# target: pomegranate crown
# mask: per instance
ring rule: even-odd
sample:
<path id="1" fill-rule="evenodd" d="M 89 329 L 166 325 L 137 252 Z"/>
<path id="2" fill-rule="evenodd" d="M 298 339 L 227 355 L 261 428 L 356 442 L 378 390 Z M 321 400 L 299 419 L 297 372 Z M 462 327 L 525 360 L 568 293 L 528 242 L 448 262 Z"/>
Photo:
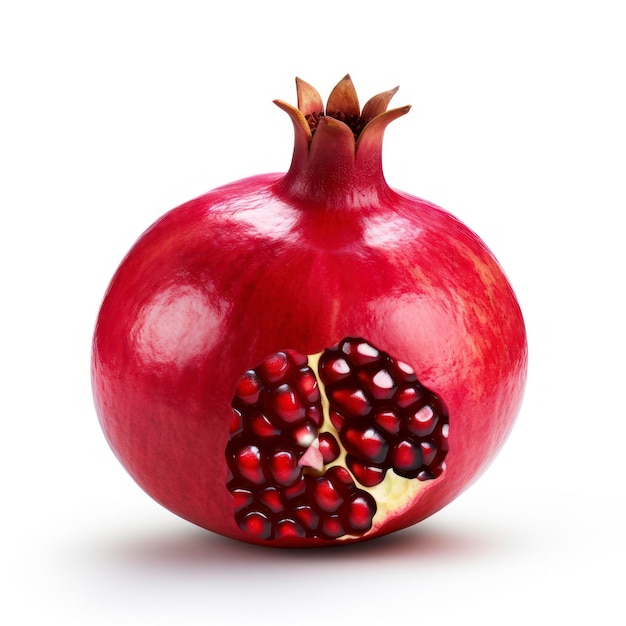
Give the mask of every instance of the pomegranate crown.
<path id="1" fill-rule="evenodd" d="M 355 153 L 365 149 L 360 146 L 376 144 L 381 145 L 384 129 L 390 122 L 407 113 L 410 109 L 410 105 L 387 110 L 390 101 L 397 91 L 398 87 L 378 94 L 368 100 L 361 110 L 352 78 L 347 74 L 339 82 L 330 93 L 325 109 L 321 96 L 315 88 L 300 78 L 296 78 L 298 108 L 281 100 L 274 100 L 275 104 L 288 113 L 296 129 L 296 139 L 310 147 L 318 129 L 322 135 L 328 133 L 343 135 L 344 141 L 351 140 L 354 144 Z"/>
<path id="2" fill-rule="evenodd" d="M 330 93 L 325 108 L 321 97 L 316 89 L 302 79 L 296 78 L 297 97 L 298 103 L 297 107 L 280 100 L 273 101 L 291 117 L 295 131 L 295 143 L 291 167 L 284 181 L 290 188 L 292 193 L 307 188 L 306 193 L 311 194 L 313 188 L 324 188 L 328 182 L 343 176 L 344 183 L 351 180 L 361 187 L 386 188 L 382 172 L 382 142 L 385 129 L 390 122 L 410 111 L 410 105 L 387 110 L 390 101 L 399 87 L 378 94 L 368 100 L 361 110 L 356 91 L 350 76 L 346 74 Z"/>
<path id="3" fill-rule="evenodd" d="M 329 94 L 325 110 L 321 96 L 315 88 L 300 78 L 296 78 L 296 84 L 298 104 L 297 108 L 281 100 L 274 101 L 278 106 L 289 114 L 293 121 L 302 131 L 310 143 L 323 117 L 325 122 L 339 128 L 346 126 L 355 139 L 355 149 L 363 139 L 382 130 L 391 121 L 407 113 L 411 109 L 409 105 L 387 111 L 388 104 L 397 91 L 398 87 L 378 94 L 368 100 L 361 111 L 357 94 L 351 78 L 347 73 Z M 342 122 L 341 127 L 336 121 Z"/>

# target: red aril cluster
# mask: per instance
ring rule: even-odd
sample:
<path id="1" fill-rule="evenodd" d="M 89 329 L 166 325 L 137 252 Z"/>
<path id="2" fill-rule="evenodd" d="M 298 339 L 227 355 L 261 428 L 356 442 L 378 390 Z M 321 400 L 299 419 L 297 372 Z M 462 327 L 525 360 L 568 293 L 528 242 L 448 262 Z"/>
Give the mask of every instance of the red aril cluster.
<path id="1" fill-rule="evenodd" d="M 376 500 L 366 489 L 382 483 L 389 469 L 402 477 L 426 481 L 442 474 L 447 447 L 448 418 L 435 395 L 421 385 L 412 369 L 361 338 L 346 338 L 317 357 L 313 370 L 307 357 L 292 350 L 280 351 L 267 357 L 258 367 L 246 371 L 238 383 L 232 405 L 234 414 L 226 456 L 230 474 L 227 486 L 235 501 L 235 519 L 242 530 L 257 539 L 315 538 L 334 539 L 345 536 L 359 536 L 370 529 L 377 509 Z"/>
<path id="2" fill-rule="evenodd" d="M 330 418 L 347 452 L 346 464 L 362 485 L 370 487 L 382 482 L 389 468 L 399 476 L 428 480 L 440 475 L 444 467 L 444 460 L 448 447 L 448 418 L 440 399 L 420 384 L 413 369 L 361 339 L 347 338 L 333 349 L 326 350 L 320 360 L 319 369 L 330 403 Z"/>

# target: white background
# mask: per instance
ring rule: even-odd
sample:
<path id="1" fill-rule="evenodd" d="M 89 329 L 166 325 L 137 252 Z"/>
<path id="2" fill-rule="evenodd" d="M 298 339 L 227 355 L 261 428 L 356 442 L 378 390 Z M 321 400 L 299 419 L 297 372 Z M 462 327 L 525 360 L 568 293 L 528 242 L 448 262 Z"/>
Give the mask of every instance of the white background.
<path id="1" fill-rule="evenodd" d="M 625 537 L 624 280 L 624 226 L 626 167 L 625 20 L 620 1 L 429 2 L 385 0 L 323 3 L 270 0 L 263 2 L 24 1 L 2 3 L 0 11 L 1 412 L 0 622 L 8 624 L 118 625 L 203 624 L 488 624 L 624 624 Z M 163 212 L 218 185 L 256 173 L 286 170 L 292 151 L 292 124 L 271 102 L 275 97 L 295 102 L 294 76 L 299 75 L 325 94 L 348 71 L 363 99 L 399 84 L 394 104 L 412 103 L 411 113 L 388 128 L 384 168 L 389 183 L 448 208 L 480 234 L 506 268 L 526 316 L 530 348 L 529 382 L 520 418 L 505 448 L 481 480 L 440 513 L 416 527 L 368 544 L 318 552 L 276 551 L 239 544 L 191 526 L 154 504 L 127 476 L 106 445 L 93 410 L 89 377 L 90 339 L 101 298 L 116 265 L 141 232 Z"/>

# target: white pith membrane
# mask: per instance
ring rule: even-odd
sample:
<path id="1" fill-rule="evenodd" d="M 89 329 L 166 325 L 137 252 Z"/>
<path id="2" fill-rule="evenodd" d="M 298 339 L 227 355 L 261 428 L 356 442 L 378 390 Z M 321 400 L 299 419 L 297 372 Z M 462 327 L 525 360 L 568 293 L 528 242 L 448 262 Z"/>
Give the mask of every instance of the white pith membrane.
<path id="1" fill-rule="evenodd" d="M 416 478 L 407 478 L 397 475 L 391 467 L 387 472 L 382 482 L 372 487 L 363 486 L 349 469 L 346 462 L 347 453 L 342 443 L 338 432 L 333 425 L 330 418 L 330 403 L 322 380 L 319 371 L 319 361 L 323 354 L 322 352 L 312 355 L 308 355 L 308 365 L 315 374 L 320 392 L 323 415 L 323 422 L 319 429 L 319 435 L 325 432 L 329 433 L 335 438 L 340 450 L 339 456 L 333 461 L 324 465 L 319 452 L 310 454 L 309 450 L 319 447 L 318 438 L 314 440 L 307 451 L 300 460 L 300 465 L 304 466 L 303 473 L 311 473 L 319 475 L 334 466 L 340 466 L 348 471 L 358 488 L 369 493 L 376 500 L 377 509 L 372 521 L 372 528 L 364 533 L 357 535 L 346 534 L 337 539 L 342 540 L 366 536 L 381 526 L 391 513 L 396 515 L 406 509 L 415 499 L 421 490 L 434 480 L 422 481 Z M 307 465 L 309 460 L 314 461 L 313 465 Z"/>

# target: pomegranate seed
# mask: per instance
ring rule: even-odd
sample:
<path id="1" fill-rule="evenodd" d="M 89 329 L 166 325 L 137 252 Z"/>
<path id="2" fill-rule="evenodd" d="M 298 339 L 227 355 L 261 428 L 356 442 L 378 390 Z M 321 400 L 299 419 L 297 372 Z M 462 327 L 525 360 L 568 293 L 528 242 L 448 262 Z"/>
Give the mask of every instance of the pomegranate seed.
<path id="1" fill-rule="evenodd" d="M 313 442 L 317 438 L 318 432 L 317 428 L 312 424 L 307 422 L 300 426 L 295 429 L 293 433 L 293 437 L 297 444 L 302 447 L 309 447 Z"/>
<path id="2" fill-rule="evenodd" d="M 403 440 L 395 445 L 391 453 L 391 459 L 394 469 L 398 472 L 411 472 L 415 471 L 423 465 L 422 455 L 420 449 L 409 441 Z"/>
<path id="3" fill-rule="evenodd" d="M 390 434 L 394 435 L 398 433 L 400 429 L 401 421 L 399 417 L 394 413 L 390 411 L 384 411 L 376 414 L 374 419 L 377 425 L 381 427 L 385 431 Z"/>
<path id="4" fill-rule="evenodd" d="M 293 511 L 294 516 L 309 530 L 315 530 L 319 523 L 319 514 L 309 505 L 304 504 L 295 507 Z"/>
<path id="5" fill-rule="evenodd" d="M 338 515 L 332 515 L 323 520 L 322 527 L 322 531 L 324 535 L 328 538 L 337 538 L 342 536 L 346 533 L 343 525 L 340 520 Z"/>
<path id="6" fill-rule="evenodd" d="M 371 406 L 367 398 L 362 390 L 358 388 L 350 388 L 346 389 L 339 389 L 333 390 L 330 394 L 331 400 L 338 405 L 346 413 L 350 416 L 365 416 L 371 411 Z"/>
<path id="7" fill-rule="evenodd" d="M 250 421 L 250 427 L 253 432 L 260 437 L 268 438 L 277 436 L 281 433 L 280 429 L 273 425 L 270 421 L 268 417 L 262 414 L 255 414 Z"/>
<path id="8" fill-rule="evenodd" d="M 315 376 L 310 368 L 306 367 L 301 370 L 297 382 L 297 386 L 304 398 L 310 403 L 314 403 L 319 402 L 321 397 L 316 377 Z"/>
<path id="9" fill-rule="evenodd" d="M 340 490 L 346 487 L 354 487 L 354 484 L 349 472 L 343 467 L 339 466 L 335 466 L 326 471 L 326 476 L 332 483 L 336 488 Z"/>
<path id="10" fill-rule="evenodd" d="M 391 398 L 395 393 L 397 389 L 396 384 L 389 372 L 385 368 L 372 373 L 364 372 L 366 371 L 359 372 L 359 379 L 365 384 L 368 391 L 373 397 L 379 400 L 383 400 Z"/>
<path id="11" fill-rule="evenodd" d="M 242 426 L 241 413 L 237 410 L 233 408 L 233 413 L 229 430 L 230 434 L 233 435 L 237 433 L 241 430 Z"/>
<path id="12" fill-rule="evenodd" d="M 398 393 L 395 399 L 395 403 L 402 408 L 406 408 L 414 404 L 422 399 L 422 393 L 415 386 L 411 386 L 403 389 Z"/>
<path id="13" fill-rule="evenodd" d="M 305 528 L 295 520 L 290 518 L 285 518 L 278 521 L 275 526 L 275 534 L 276 538 L 288 538 L 292 537 L 301 538 L 306 536 Z"/>
<path id="14" fill-rule="evenodd" d="M 419 472 L 417 476 L 418 480 L 423 481 L 431 480 L 436 476 L 429 470 L 423 470 Z"/>
<path id="15" fill-rule="evenodd" d="M 350 375 L 351 371 L 350 365 L 348 363 L 344 358 L 338 358 L 322 359 L 320 363 L 320 373 L 324 382 L 328 383 L 331 382 L 336 382 L 345 379 Z"/>
<path id="16" fill-rule="evenodd" d="M 438 416 L 433 411 L 432 407 L 428 405 L 425 405 L 408 418 L 407 425 L 410 432 L 420 437 L 424 437 L 432 433 L 438 421 Z"/>
<path id="17" fill-rule="evenodd" d="M 241 476 L 245 479 L 255 484 L 262 484 L 265 480 L 262 469 L 260 451 L 256 445 L 246 445 L 235 454 L 235 464 Z"/>
<path id="18" fill-rule="evenodd" d="M 346 459 L 348 467 L 352 472 L 359 483 L 366 487 L 372 487 L 378 485 L 385 479 L 386 469 L 374 466 L 365 465 L 353 457 L 349 456 Z"/>
<path id="19" fill-rule="evenodd" d="M 324 464 L 328 464 L 337 459 L 340 453 L 340 448 L 338 442 L 332 434 L 326 432 L 319 434 L 319 450 L 322 455 Z"/>
<path id="20" fill-rule="evenodd" d="M 264 513 L 257 511 L 251 511 L 243 515 L 239 520 L 239 527 L 245 532 L 260 539 L 269 539 L 271 535 L 272 526 L 270 521 Z"/>
<path id="21" fill-rule="evenodd" d="M 372 525 L 372 519 L 376 511 L 376 504 L 373 498 L 362 491 L 360 494 L 353 498 L 349 504 L 346 516 L 350 530 L 363 532 L 369 530 Z"/>
<path id="22" fill-rule="evenodd" d="M 281 351 L 276 353 L 265 359 L 259 368 L 260 373 L 267 382 L 271 383 L 275 383 L 285 378 L 286 377 L 290 367 L 290 363 L 287 354 Z"/>
<path id="23" fill-rule="evenodd" d="M 306 418 L 316 425 L 318 427 L 320 427 L 323 421 L 323 414 L 319 405 L 320 404 L 309 406 L 306 410 Z"/>
<path id="24" fill-rule="evenodd" d="M 341 495 L 333 484 L 326 476 L 316 479 L 313 485 L 313 498 L 320 509 L 326 512 L 334 512 L 342 505 L 344 501 Z"/>
<path id="25" fill-rule="evenodd" d="M 343 416 L 335 411 L 331 409 L 329 413 L 330 420 L 334 428 L 339 432 L 341 432 L 345 421 Z"/>
<path id="26" fill-rule="evenodd" d="M 237 487 L 229 490 L 234 498 L 234 505 L 235 511 L 239 511 L 244 508 L 251 504 L 253 499 L 253 495 L 251 490 L 243 487 Z"/>
<path id="27" fill-rule="evenodd" d="M 362 340 L 354 339 L 350 339 L 343 342 L 340 349 L 349 359 L 355 365 L 360 366 L 375 362 L 379 359 L 380 353 L 377 349 L 366 342 Z"/>
<path id="28" fill-rule="evenodd" d="M 298 396 L 289 384 L 285 383 L 277 387 L 273 393 L 269 396 L 271 405 L 278 417 L 287 423 L 293 423 L 302 420 L 306 414 L 305 408 Z"/>
<path id="29" fill-rule="evenodd" d="M 395 393 L 396 387 L 396 383 L 388 371 L 383 369 L 377 372 L 372 379 L 373 386 L 371 391 L 380 399 L 388 399 Z"/>
<path id="30" fill-rule="evenodd" d="M 282 489 L 282 493 L 284 497 L 288 500 L 294 500 L 298 498 L 304 494 L 306 489 L 307 483 L 305 476 L 301 475 L 299 479 L 292 484 Z"/>
<path id="31" fill-rule="evenodd" d="M 415 371 L 412 367 L 405 363 L 401 361 L 396 361 L 396 365 L 399 371 L 403 376 L 404 380 L 407 382 L 413 382 L 417 380 Z"/>
<path id="32" fill-rule="evenodd" d="M 246 404 L 251 405 L 257 402 L 259 398 L 260 392 L 263 386 L 255 371 L 253 370 L 248 370 L 241 378 L 236 388 L 236 397 L 243 401 Z"/>
<path id="33" fill-rule="evenodd" d="M 262 490 L 259 495 L 259 499 L 268 509 L 274 513 L 278 513 L 284 510 L 284 506 L 282 500 L 280 492 L 276 487 L 271 486 Z"/>
<path id="34" fill-rule="evenodd" d="M 346 428 L 342 434 L 342 440 L 349 452 L 356 456 L 364 457 L 369 461 L 375 463 L 380 463 L 384 461 L 387 455 L 389 445 L 383 435 L 373 427 L 363 429 L 355 428 Z"/>
<path id="35" fill-rule="evenodd" d="M 426 441 L 420 442 L 420 447 L 424 465 L 429 465 L 435 460 L 437 453 L 437 449 L 434 443 Z"/>
<path id="36" fill-rule="evenodd" d="M 447 423 L 442 426 L 441 433 L 442 440 L 446 442 L 446 445 L 445 450 L 447 450 L 447 441 L 449 434 L 449 424 Z"/>
<path id="37" fill-rule="evenodd" d="M 275 481 L 281 486 L 290 486 L 299 478 L 301 470 L 299 468 L 297 459 L 294 453 L 288 450 L 276 450 L 271 456 L 269 461 L 270 471 Z"/>

